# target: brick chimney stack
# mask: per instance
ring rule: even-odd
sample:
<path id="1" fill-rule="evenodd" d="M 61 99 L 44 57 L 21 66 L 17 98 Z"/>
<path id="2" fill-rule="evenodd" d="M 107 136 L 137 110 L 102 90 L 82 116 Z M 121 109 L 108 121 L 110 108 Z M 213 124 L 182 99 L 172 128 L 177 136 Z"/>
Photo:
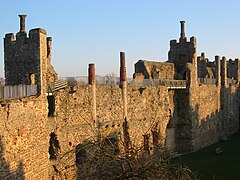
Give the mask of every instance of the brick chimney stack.
<path id="1" fill-rule="evenodd" d="M 88 76 L 89 84 L 93 85 L 91 84 L 95 84 L 95 65 L 93 64 L 89 64 L 88 73 L 89 71 L 89 78 Z"/>
<path id="2" fill-rule="evenodd" d="M 126 70 L 125 57 L 125 53 L 124 52 L 120 52 L 120 81 L 123 82 L 121 81 L 126 81 Z"/>
<path id="3" fill-rule="evenodd" d="M 20 32 L 26 32 L 25 27 L 25 19 L 27 15 L 19 15 L 20 19 Z"/>
<path id="4" fill-rule="evenodd" d="M 180 21 L 181 25 L 181 29 L 180 40 L 181 41 L 186 39 L 185 32 L 185 21 Z"/>
<path id="5" fill-rule="evenodd" d="M 128 105 L 127 100 L 127 86 L 126 69 L 125 54 L 124 52 L 120 52 L 120 80 L 122 92 L 123 108 L 123 119 L 125 120 L 127 117 L 127 103 Z"/>

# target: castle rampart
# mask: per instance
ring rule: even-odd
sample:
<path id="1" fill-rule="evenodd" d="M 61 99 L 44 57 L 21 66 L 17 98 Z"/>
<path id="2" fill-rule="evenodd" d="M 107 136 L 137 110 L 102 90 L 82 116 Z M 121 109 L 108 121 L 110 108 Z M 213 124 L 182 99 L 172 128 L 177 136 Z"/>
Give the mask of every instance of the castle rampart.
<path id="1" fill-rule="evenodd" d="M 170 152 L 185 153 L 200 149 L 220 140 L 224 137 L 237 132 L 239 128 L 239 61 L 227 61 L 225 57 L 216 56 L 214 62 L 210 62 L 203 53 L 197 60 L 196 43 L 196 38 L 192 37 L 188 42 L 185 33 L 184 21 L 181 21 L 181 32 L 179 42 L 172 40 L 170 44 L 169 58 L 167 62 L 138 61 L 135 65 L 135 78 L 141 81 L 158 82 L 153 86 L 148 86 L 143 83 L 134 84 L 126 80 L 125 52 L 120 52 L 120 85 L 96 85 L 96 73 L 94 64 L 89 64 L 89 84 L 78 86 L 74 83 L 64 84 L 51 90 L 46 96 L 48 82 L 56 83 L 57 75 L 51 65 L 52 39 L 46 36 L 46 31 L 40 28 L 30 30 L 27 38 L 25 23 L 26 16 L 20 16 L 20 30 L 17 34 L 15 39 L 14 34 L 6 34 L 4 40 L 4 55 L 6 85 L 37 84 L 39 92 L 37 96 L 8 100 L 0 100 L 0 165 L 0 177 L 31 179 L 76 179 L 77 164 L 81 153 L 77 152 L 77 148 L 87 142 L 106 138 L 110 138 L 119 143 L 124 142 L 122 150 L 126 151 L 132 146 L 141 148 L 148 153 L 156 153 L 159 147 L 167 148 Z M 209 78 L 214 79 L 213 83 L 198 82 L 198 78 Z"/>

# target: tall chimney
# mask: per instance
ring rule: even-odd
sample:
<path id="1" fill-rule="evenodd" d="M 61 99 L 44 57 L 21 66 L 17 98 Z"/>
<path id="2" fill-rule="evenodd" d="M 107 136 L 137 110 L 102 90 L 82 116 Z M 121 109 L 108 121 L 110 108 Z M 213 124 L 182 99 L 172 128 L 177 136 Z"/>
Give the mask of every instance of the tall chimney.
<path id="1" fill-rule="evenodd" d="M 120 52 L 120 80 L 122 91 L 123 107 L 123 119 L 127 119 L 127 86 L 126 69 L 125 58 L 125 54 L 124 52 Z"/>
<path id="2" fill-rule="evenodd" d="M 185 39 L 186 38 L 185 35 L 185 29 L 184 24 L 185 26 L 185 21 L 180 21 L 181 25 L 181 32 L 180 37 L 180 41 Z"/>
<path id="3" fill-rule="evenodd" d="M 20 19 L 20 32 L 26 32 L 25 27 L 25 19 L 27 15 L 19 15 Z"/>
<path id="4" fill-rule="evenodd" d="M 88 76 L 89 84 L 93 85 L 91 84 L 95 84 L 95 65 L 93 64 L 89 64 L 88 73 L 89 71 L 89 78 Z"/>
<path id="5" fill-rule="evenodd" d="M 89 85 L 91 86 L 92 98 L 92 119 L 96 126 L 97 127 L 99 127 L 99 123 L 96 116 L 96 88 L 95 73 L 95 65 L 93 64 L 89 64 L 88 73 L 88 77 Z"/>
<path id="6" fill-rule="evenodd" d="M 126 70 L 125 57 L 125 53 L 124 52 L 120 52 L 120 81 L 126 81 Z"/>

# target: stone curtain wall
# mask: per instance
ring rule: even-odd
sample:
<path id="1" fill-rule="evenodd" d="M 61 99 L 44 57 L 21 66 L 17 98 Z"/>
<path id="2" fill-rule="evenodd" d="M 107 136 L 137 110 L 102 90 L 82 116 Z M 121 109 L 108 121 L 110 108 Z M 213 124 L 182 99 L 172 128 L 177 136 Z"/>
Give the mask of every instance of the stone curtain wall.
<path id="1" fill-rule="evenodd" d="M 224 114 L 222 118 L 221 134 L 222 132 L 223 136 L 226 136 L 235 133 L 239 130 L 239 88 L 238 89 L 237 85 L 232 85 L 228 87 L 224 87 L 226 88 L 222 89 L 222 93 L 221 98 L 225 100 L 221 102 L 224 103 L 222 108 L 224 108 Z"/>
<path id="2" fill-rule="evenodd" d="M 236 86 L 232 86 L 227 88 L 223 88 L 221 89 L 215 85 L 202 85 L 197 88 L 191 89 L 191 98 L 190 102 L 191 108 L 191 115 L 193 127 L 193 133 L 194 149 L 197 150 L 219 141 L 223 137 L 235 133 L 238 131 L 239 124 L 238 95 L 237 93 L 238 91 Z"/>
<path id="3" fill-rule="evenodd" d="M 219 87 L 216 87 L 216 85 L 202 85 L 197 88 L 192 89 L 191 94 L 190 104 L 191 108 L 191 113 L 193 128 L 193 134 L 192 134 L 194 142 L 194 149 L 196 150 L 202 148 L 219 140 L 219 131 L 221 121 L 220 110 L 220 94 Z"/>
<path id="4" fill-rule="evenodd" d="M 148 87 L 145 89 L 137 89 L 133 88 L 128 90 L 128 118 L 130 134 L 131 139 L 136 146 L 139 147 L 143 145 L 143 135 L 149 135 L 150 139 L 150 145 L 152 148 L 152 130 L 156 129 L 159 134 L 159 140 L 160 144 L 165 145 L 167 126 L 170 120 L 169 104 L 170 104 L 167 87 L 160 86 L 158 87 Z"/>
<path id="5" fill-rule="evenodd" d="M 122 136 L 123 113 L 122 102 L 121 89 L 117 86 L 100 85 L 96 86 L 97 114 L 97 119 L 95 124 L 92 119 L 91 104 L 92 97 L 91 96 L 91 87 L 87 85 L 83 86 L 74 87 L 74 94 L 67 88 L 56 92 L 55 97 L 55 109 L 56 107 L 55 117 L 49 117 L 49 123 L 51 127 L 51 131 L 55 133 L 59 142 L 60 148 L 58 155 L 58 159 L 68 159 L 67 163 L 65 162 L 65 168 L 63 168 L 61 164 L 56 163 L 56 160 L 51 162 L 53 166 L 61 172 L 60 174 L 55 174 L 55 177 L 59 177 L 74 171 L 75 156 L 71 157 L 67 156 L 68 152 L 75 151 L 75 147 L 79 144 L 86 142 L 86 141 L 96 139 L 97 135 L 96 127 L 99 127 L 102 137 L 111 137 Z M 152 134 L 151 130 L 156 129 L 160 135 L 160 143 L 164 144 L 166 139 L 166 128 L 170 118 L 169 111 L 169 102 L 168 91 L 166 87 L 150 87 L 144 88 L 128 87 L 128 123 L 130 136 L 132 144 L 138 147 L 143 146 L 143 135 L 147 134 L 150 135 L 150 146 L 153 146 L 151 138 Z"/>
<path id="6" fill-rule="evenodd" d="M 97 113 L 97 119 L 93 123 L 92 116 L 92 106 L 91 87 L 88 85 L 85 86 L 75 86 L 74 89 L 66 88 L 55 92 L 55 108 L 54 117 L 47 117 L 48 112 L 46 100 L 44 96 L 4 101 L 1 102 L 0 113 L 0 145 L 1 149 L 0 156 L 0 176 L 13 178 L 18 177 L 28 179 L 76 179 L 76 146 L 89 140 L 96 140 L 99 131 L 103 137 L 122 137 L 123 114 L 121 89 L 117 86 L 101 85 L 96 85 Z M 237 87 L 233 86 L 220 90 L 216 85 L 202 85 L 197 88 L 193 88 L 189 90 L 168 90 L 165 86 L 151 87 L 128 87 L 128 123 L 131 143 L 135 146 L 139 147 L 143 146 L 143 135 L 148 135 L 150 138 L 150 147 L 153 148 L 152 134 L 152 130 L 156 130 L 159 134 L 159 143 L 163 145 L 169 145 L 171 151 L 180 151 L 185 152 L 202 148 L 219 140 L 219 138 L 233 133 L 238 130 L 238 91 Z M 185 134 L 182 132 L 189 132 Z"/>
<path id="7" fill-rule="evenodd" d="M 56 92 L 55 101 L 56 102 L 55 106 L 56 108 L 55 117 L 49 118 L 49 121 L 52 121 L 52 131 L 55 131 L 59 137 L 59 141 L 63 141 L 67 143 L 61 143 L 63 152 L 71 149 L 68 144 L 76 144 L 87 138 L 95 137 L 94 131 L 96 124 L 92 120 L 91 113 L 91 88 L 88 86 L 79 86 L 75 89 L 76 93 L 69 93 L 69 89 L 61 90 Z M 128 87 L 128 123 L 129 121 L 132 135 L 136 136 L 136 129 L 139 135 L 138 141 L 142 139 L 142 135 L 146 133 L 150 133 L 151 127 L 159 121 L 159 127 L 163 137 L 165 138 L 166 126 L 169 120 L 169 104 L 168 91 L 166 87 L 152 87 L 142 88 Z M 106 136 L 110 131 L 107 129 L 121 129 L 123 118 L 121 94 L 121 89 L 117 86 L 98 85 L 96 89 L 97 109 L 97 120 L 102 131 Z M 63 131 L 68 132 L 69 137 L 65 137 L 61 140 L 61 135 L 63 138 Z M 71 136 L 75 132 L 79 134 L 76 136 Z"/>
<path id="8" fill-rule="evenodd" d="M 41 96 L 37 98 L 32 97 L 21 99 L 2 101 L 0 103 L 0 179 L 23 179 L 27 180 L 38 179 L 49 179 L 48 174 L 49 165 L 48 154 L 49 140 L 47 124 L 47 106 L 45 97 Z"/>

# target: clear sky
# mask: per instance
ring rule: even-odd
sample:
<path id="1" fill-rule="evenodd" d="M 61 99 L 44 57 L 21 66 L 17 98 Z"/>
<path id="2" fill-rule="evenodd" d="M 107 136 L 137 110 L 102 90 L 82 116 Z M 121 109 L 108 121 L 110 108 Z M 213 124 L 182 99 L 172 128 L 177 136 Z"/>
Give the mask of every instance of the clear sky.
<path id="1" fill-rule="evenodd" d="M 67 0 L 1 0 L 0 5 L 1 9 L 0 14 L 0 34 L 1 38 L 0 49 L 0 77 L 4 74 L 4 67 L 3 38 L 5 34 L 10 32 L 17 33 L 19 30 L 19 14 L 27 14 L 26 23 L 26 27 L 28 31 L 33 28 L 40 27 L 46 29 L 48 36 L 53 37 L 53 50 L 52 63 L 60 77 L 72 76 L 87 75 L 88 63 L 95 63 L 97 75 L 103 75 L 110 73 L 119 74 L 119 52 L 124 51 L 126 55 L 128 77 L 131 77 L 134 70 L 134 64 L 140 59 L 160 61 L 166 61 L 168 52 L 170 39 L 179 39 L 180 29 L 180 20 L 186 20 L 186 34 L 188 39 L 192 36 L 197 37 L 197 50 L 198 56 L 203 51 L 209 59 L 214 59 L 215 54 L 229 58 L 240 57 L 240 0 Z"/>

